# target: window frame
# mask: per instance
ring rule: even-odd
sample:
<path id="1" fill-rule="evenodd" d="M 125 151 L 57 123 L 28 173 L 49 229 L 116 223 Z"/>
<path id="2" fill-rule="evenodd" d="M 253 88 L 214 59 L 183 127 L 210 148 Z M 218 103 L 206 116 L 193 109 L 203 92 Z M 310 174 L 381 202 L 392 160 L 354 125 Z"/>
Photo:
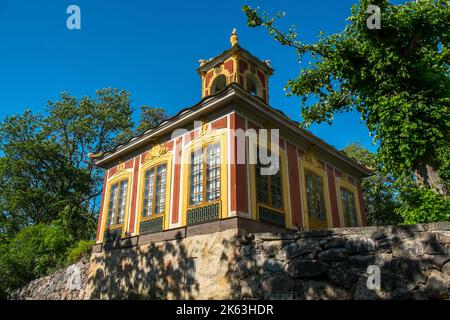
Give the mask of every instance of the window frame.
<path id="1" fill-rule="evenodd" d="M 281 182 L 280 184 L 282 192 L 282 209 L 277 208 L 258 201 L 257 197 L 256 170 L 256 164 L 248 163 L 250 175 L 250 196 L 249 209 L 253 220 L 259 221 L 259 207 L 263 207 L 277 212 L 284 215 L 285 220 L 285 224 L 284 228 L 289 229 L 294 228 L 292 221 L 292 214 L 290 204 L 290 199 L 291 195 L 288 187 L 287 164 L 286 150 L 282 146 L 280 141 L 279 151 L 280 171 L 280 176 Z M 248 154 L 247 159 L 251 159 L 258 160 L 258 158 L 255 159 L 250 153 L 254 150 L 257 158 L 258 154 L 259 143 L 262 143 L 266 149 L 270 142 L 262 138 L 257 134 L 253 137 L 248 137 L 246 140 L 246 147 Z"/>
<path id="2" fill-rule="evenodd" d="M 306 212 L 309 218 L 310 214 L 309 210 L 310 210 L 308 203 L 309 203 L 308 195 L 308 191 L 306 183 L 306 179 L 307 175 L 310 175 L 313 179 L 313 194 L 318 193 L 319 190 L 318 185 L 317 177 L 321 178 L 322 188 L 322 194 L 323 204 L 325 211 L 325 221 L 324 221 L 319 218 L 320 221 L 327 223 L 327 212 L 326 201 L 325 196 L 326 198 L 325 192 L 326 182 L 323 178 L 323 176 L 309 169 L 305 169 L 304 171 L 304 175 L 303 175 L 305 182 L 305 191 L 306 195 L 305 202 L 307 210 Z"/>
<path id="3" fill-rule="evenodd" d="M 191 139 L 183 146 L 182 161 L 182 193 L 180 197 L 181 221 L 180 226 L 187 226 L 187 211 L 195 207 L 190 206 L 190 158 L 191 152 L 202 146 L 220 141 L 221 159 L 221 179 L 220 183 L 221 189 L 221 195 L 217 202 L 220 203 L 220 210 L 219 219 L 223 219 L 230 216 L 228 200 L 230 196 L 229 191 L 230 193 L 228 182 L 230 178 L 228 174 L 230 165 L 227 160 L 228 158 L 228 151 L 227 147 L 229 143 L 228 139 L 229 129 L 216 129 L 210 132 L 208 123 L 204 123 L 205 130 L 195 130 L 185 134 L 188 136 L 195 132 L 195 139 Z"/>
<path id="4" fill-rule="evenodd" d="M 206 143 L 189 151 L 188 157 L 191 159 L 191 155 L 195 152 L 201 148 L 202 150 L 202 202 L 195 204 L 191 204 L 191 180 L 192 176 L 191 174 L 191 170 L 193 163 L 189 163 L 189 169 L 187 173 L 188 175 L 188 209 L 191 209 L 219 202 L 221 198 L 224 191 L 222 189 L 222 170 L 220 170 L 220 177 L 219 181 L 220 189 L 220 196 L 216 199 L 209 201 L 206 200 L 206 195 L 207 191 L 206 189 L 207 179 L 206 174 L 207 170 L 206 161 L 206 155 L 207 147 L 211 145 L 218 144 L 220 152 L 220 157 L 222 160 L 222 152 L 223 152 L 220 141 L 216 141 L 214 142 Z M 222 162 L 219 167 L 222 168 Z"/>
<path id="5" fill-rule="evenodd" d="M 166 195 L 167 191 L 167 185 L 169 184 L 168 177 L 168 165 L 166 161 L 161 161 L 146 168 L 143 173 L 144 180 L 143 181 L 143 188 L 141 193 L 142 199 L 141 198 L 142 203 L 142 207 L 140 211 L 140 221 L 152 220 L 160 217 L 164 215 L 167 210 L 167 199 Z M 166 166 L 166 178 L 165 185 L 160 187 L 166 189 L 164 195 L 164 210 L 160 213 L 155 213 L 156 205 L 156 187 L 157 171 L 159 167 L 164 165 Z M 153 183 L 152 206 L 152 211 L 150 216 L 145 217 L 143 216 L 144 208 L 143 204 L 146 198 L 144 192 L 145 194 L 146 175 L 149 170 L 154 169 Z"/>
<path id="6" fill-rule="evenodd" d="M 342 201 L 341 193 L 341 189 L 344 188 L 353 193 L 355 204 L 357 224 L 357 227 L 362 226 L 362 220 L 360 206 L 360 201 L 356 186 L 351 183 L 344 175 L 340 177 L 336 177 L 337 181 L 337 191 L 339 200 L 338 204 L 340 223 L 341 227 L 347 227 L 346 222 L 344 216 L 344 207 Z"/>
<path id="7" fill-rule="evenodd" d="M 99 238 L 99 243 L 104 242 L 104 235 L 107 230 L 113 230 L 118 228 L 122 226 L 121 238 L 127 237 L 128 233 L 128 225 L 130 213 L 131 192 L 132 186 L 131 187 L 132 175 L 132 169 L 124 169 L 120 172 L 117 172 L 107 180 L 105 188 L 105 195 L 104 204 L 102 210 L 101 225 L 102 223 L 101 232 Z M 109 209 L 111 193 L 111 187 L 117 183 L 120 185 L 123 181 L 127 181 L 127 190 L 125 204 L 125 210 L 124 214 L 123 223 L 119 224 L 115 224 L 110 226 L 107 225 L 109 214 Z M 120 196 L 119 198 L 115 201 L 119 201 Z M 115 220 L 118 216 L 117 214 Z"/>
<path id="8" fill-rule="evenodd" d="M 254 168 L 256 198 L 257 206 L 263 206 L 272 210 L 274 210 L 284 214 L 285 205 L 284 201 L 285 196 L 285 191 L 283 185 L 284 180 L 283 173 L 283 168 L 284 166 L 280 156 L 280 166 L 279 170 L 280 178 L 281 202 L 281 207 L 277 207 L 273 205 L 272 190 L 272 184 L 273 176 L 260 176 L 262 177 L 266 177 L 267 181 L 268 200 L 269 204 L 258 200 L 258 185 L 257 180 L 258 176 L 256 172 L 258 168 L 258 164 L 253 164 Z M 257 161 L 259 161 L 259 157 L 257 157 Z"/>
<path id="9" fill-rule="evenodd" d="M 163 224 L 162 231 L 169 229 L 171 204 L 172 171 L 173 153 L 169 150 L 165 154 L 148 161 L 145 161 L 145 153 L 141 156 L 142 160 L 139 169 L 137 200 L 135 219 L 135 234 L 140 235 L 140 222 L 145 221 L 152 220 L 163 216 Z M 153 215 L 150 217 L 143 217 L 143 212 L 145 185 L 145 175 L 147 171 L 166 163 L 166 169 L 165 204 L 164 212 L 157 215 Z M 156 181 L 156 170 L 154 178 Z M 156 194 L 154 191 L 153 200 Z M 154 204 L 152 210 L 154 210 Z"/>
<path id="10" fill-rule="evenodd" d="M 309 218 L 309 214 L 307 200 L 306 184 L 305 171 L 309 171 L 322 177 L 322 180 L 324 185 L 323 189 L 325 206 L 326 214 L 326 228 L 332 228 L 331 205 L 330 200 L 329 187 L 329 183 L 325 170 L 318 162 L 316 158 L 313 162 L 306 160 L 304 156 L 301 156 L 299 162 L 300 170 L 299 171 L 302 189 L 301 193 L 302 197 L 301 201 L 302 205 L 304 221 L 304 226 L 309 230 L 315 229 L 315 226 L 312 226 Z"/>

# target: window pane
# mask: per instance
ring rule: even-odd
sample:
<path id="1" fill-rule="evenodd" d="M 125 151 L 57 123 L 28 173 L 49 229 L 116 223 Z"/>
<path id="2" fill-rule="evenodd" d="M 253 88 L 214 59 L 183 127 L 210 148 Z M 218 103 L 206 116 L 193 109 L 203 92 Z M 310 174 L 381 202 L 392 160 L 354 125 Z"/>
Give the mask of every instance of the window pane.
<path id="1" fill-rule="evenodd" d="M 154 168 L 150 168 L 152 169 L 146 171 L 145 178 L 144 199 L 143 213 L 143 217 L 149 217 L 152 215 L 153 205 L 153 191 L 154 185 L 153 187 L 154 181 Z"/>
<path id="2" fill-rule="evenodd" d="M 307 197 L 307 201 L 308 213 L 310 217 L 321 220 L 322 221 L 326 221 L 326 210 L 324 192 L 324 184 L 323 180 L 321 176 L 309 171 L 305 171 L 305 180 Z"/>
<path id="3" fill-rule="evenodd" d="M 316 193 L 317 197 L 317 204 L 318 216 L 320 220 L 325 221 L 326 221 L 326 211 L 324 195 L 324 183 L 322 177 L 318 175 L 316 175 L 317 183 L 316 182 L 317 189 Z"/>
<path id="4" fill-rule="evenodd" d="M 202 149 L 199 149 L 191 153 L 191 159 L 190 182 L 190 204 L 193 205 L 198 204 L 202 202 L 203 184 L 203 156 Z"/>
<path id="5" fill-rule="evenodd" d="M 307 202 L 308 214 L 309 216 L 314 218 L 318 218 L 318 215 L 316 203 L 315 191 L 313 175 L 311 173 L 307 172 L 305 175 L 306 192 L 307 196 Z"/>
<path id="6" fill-rule="evenodd" d="M 126 180 L 121 182 L 120 181 L 119 195 L 118 208 L 118 212 L 117 223 L 120 224 L 124 222 L 125 211 L 126 207 L 127 193 L 127 185 L 128 181 Z"/>
<path id="7" fill-rule="evenodd" d="M 255 166 L 256 185 L 257 197 L 257 201 L 266 204 L 270 204 L 269 201 L 269 194 L 268 187 L 269 189 L 269 184 L 268 180 L 269 176 L 265 175 L 261 175 L 261 168 L 263 168 L 258 159 L 257 163 Z"/>
<path id="8" fill-rule="evenodd" d="M 341 198 L 343 210 L 344 222 L 345 226 L 349 227 L 353 227 L 358 225 L 357 222 L 357 214 L 355 204 L 355 198 L 353 192 L 350 191 L 344 188 L 341 188 Z"/>
<path id="9" fill-rule="evenodd" d="M 271 176 L 271 182 L 272 202 L 272 206 L 276 208 L 281 209 L 282 207 L 282 199 L 281 178 L 281 167 L 277 173 L 277 174 Z"/>
<path id="10" fill-rule="evenodd" d="M 206 146 L 206 201 L 212 201 L 220 198 L 220 171 L 221 167 L 220 158 L 220 144 L 218 143 Z"/>
<path id="11" fill-rule="evenodd" d="M 109 203 L 108 206 L 107 225 L 108 226 L 114 225 L 115 216 L 118 193 L 118 185 L 117 183 L 113 185 L 112 185 L 110 189 Z"/>
<path id="12" fill-rule="evenodd" d="M 159 214 L 164 212 L 165 208 L 166 180 L 166 164 L 162 164 L 157 167 L 156 183 L 155 204 L 155 214 Z"/>

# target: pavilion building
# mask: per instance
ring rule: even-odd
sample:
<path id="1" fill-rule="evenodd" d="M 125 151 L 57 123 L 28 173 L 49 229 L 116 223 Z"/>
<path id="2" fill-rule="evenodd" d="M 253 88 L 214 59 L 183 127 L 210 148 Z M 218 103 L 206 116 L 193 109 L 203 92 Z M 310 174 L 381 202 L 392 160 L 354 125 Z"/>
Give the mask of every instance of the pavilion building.
<path id="1" fill-rule="evenodd" d="M 349 158 L 343 153 L 312 134 L 278 110 L 269 106 L 269 79 L 273 72 L 269 61 L 262 61 L 239 45 L 237 35 L 234 30 L 230 38 L 231 48 L 209 60 L 200 60 L 200 66 L 197 70 L 201 78 L 202 99 L 192 107 L 186 108 L 167 120 L 111 150 L 90 156 L 97 167 L 104 168 L 104 183 L 97 232 L 97 243 L 104 243 L 117 239 L 132 239 L 136 244 L 194 234 L 213 232 L 226 228 L 236 228 L 244 232 L 306 230 L 366 225 L 360 179 L 370 174 L 370 170 Z M 255 162 L 250 161 L 254 150 L 271 149 L 271 134 L 262 140 L 259 135 L 261 129 L 278 130 L 278 149 L 279 169 L 276 173 L 267 175 L 261 173 L 264 166 L 259 159 Z"/>

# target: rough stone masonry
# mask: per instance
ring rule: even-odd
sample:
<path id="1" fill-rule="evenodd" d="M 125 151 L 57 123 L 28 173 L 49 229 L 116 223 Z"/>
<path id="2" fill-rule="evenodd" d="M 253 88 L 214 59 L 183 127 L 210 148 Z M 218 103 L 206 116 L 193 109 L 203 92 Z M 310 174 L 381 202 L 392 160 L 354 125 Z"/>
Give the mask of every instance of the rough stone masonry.
<path id="1" fill-rule="evenodd" d="M 348 228 L 301 232 L 289 234 L 265 233 L 240 235 L 236 230 L 226 230 L 179 239 L 92 253 L 90 263 L 81 262 L 47 277 L 35 280 L 12 295 L 12 299 L 180 299 L 225 299 L 230 298 L 245 299 L 249 298 L 271 299 L 450 299 L 450 222 L 404 226 Z M 381 289 L 372 290 L 367 287 L 367 267 L 371 265 L 378 265 L 381 271 Z"/>

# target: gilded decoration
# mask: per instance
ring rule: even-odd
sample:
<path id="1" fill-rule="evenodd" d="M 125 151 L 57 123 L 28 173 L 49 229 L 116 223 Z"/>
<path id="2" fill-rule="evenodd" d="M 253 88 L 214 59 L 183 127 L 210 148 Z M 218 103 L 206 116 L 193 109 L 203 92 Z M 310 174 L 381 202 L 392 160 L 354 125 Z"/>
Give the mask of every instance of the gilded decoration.
<path id="1" fill-rule="evenodd" d="M 321 164 L 320 163 L 317 158 L 317 152 L 312 147 L 305 152 L 305 160 L 318 168 L 322 170 L 323 169 Z"/>
<path id="2" fill-rule="evenodd" d="M 237 32 L 236 28 L 234 28 L 230 37 L 230 42 L 232 46 L 234 46 L 238 44 L 239 43 L 238 40 Z"/>
<path id="3" fill-rule="evenodd" d="M 209 131 L 208 122 L 205 120 L 201 120 L 201 124 L 202 122 L 200 129 L 200 136 L 205 136 L 208 132 Z"/>
<path id="4" fill-rule="evenodd" d="M 119 175 L 125 171 L 125 163 L 120 160 L 119 161 L 117 167 L 117 169 L 114 175 L 112 176 L 117 176 Z"/>
<path id="5" fill-rule="evenodd" d="M 153 160 L 154 159 L 164 155 L 167 154 L 168 150 L 166 146 L 161 144 L 160 144 L 153 146 L 146 154 L 143 162 L 146 163 Z"/>

